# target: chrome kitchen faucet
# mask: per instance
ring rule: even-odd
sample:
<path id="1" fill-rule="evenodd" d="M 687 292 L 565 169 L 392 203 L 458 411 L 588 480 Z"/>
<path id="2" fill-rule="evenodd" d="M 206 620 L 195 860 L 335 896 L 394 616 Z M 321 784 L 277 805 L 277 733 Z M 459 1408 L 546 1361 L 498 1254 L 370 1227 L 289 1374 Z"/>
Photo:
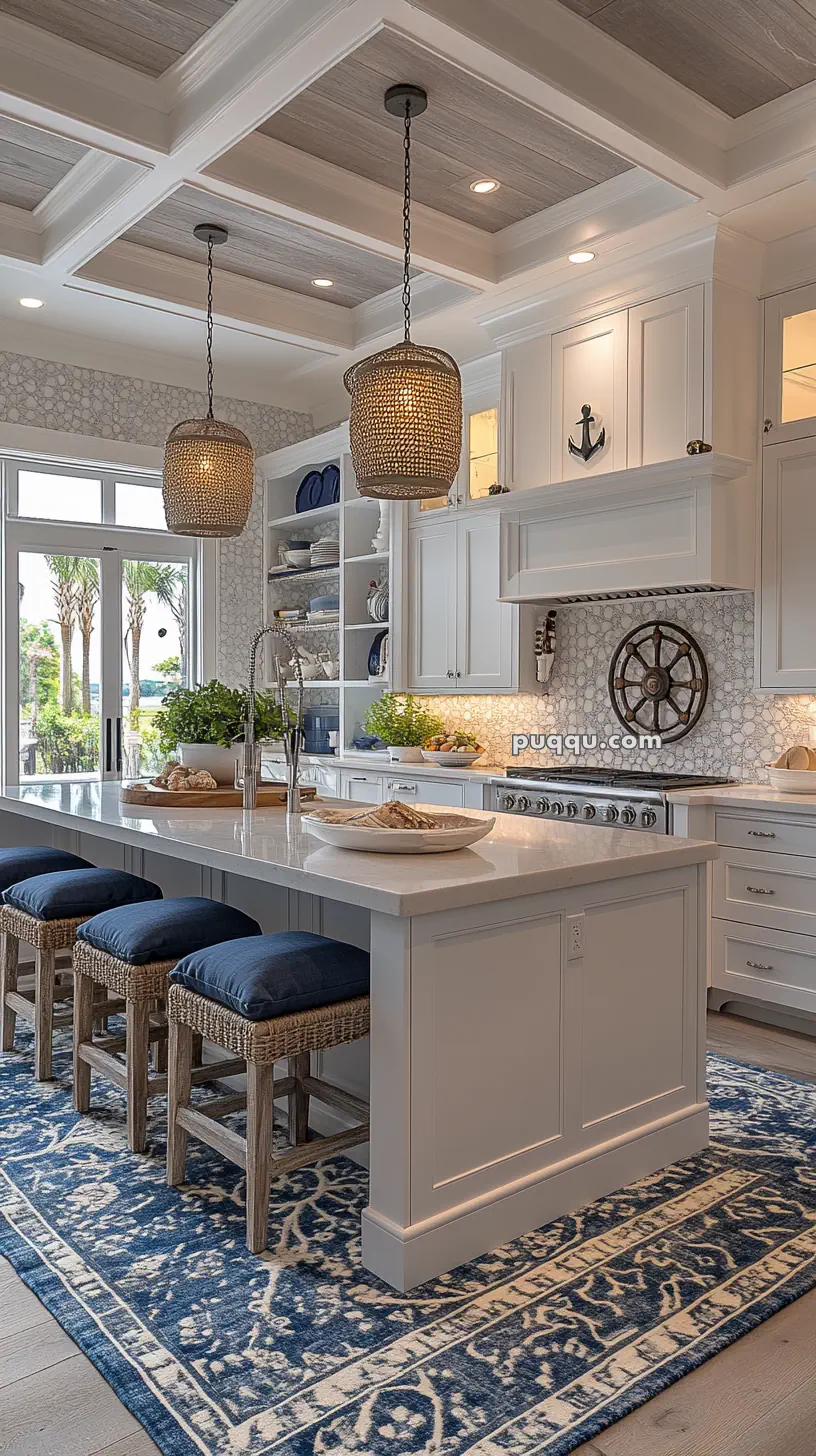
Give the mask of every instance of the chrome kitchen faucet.
<path id="1" fill-rule="evenodd" d="M 257 792 L 261 766 L 260 744 L 256 743 L 255 732 L 256 691 L 255 684 L 257 649 L 263 637 L 268 634 L 276 636 L 286 643 L 291 652 L 291 663 L 294 668 L 297 684 L 296 710 L 294 724 L 290 719 L 285 670 L 279 657 L 275 657 L 275 673 L 279 704 L 282 716 L 282 733 L 287 771 L 287 814 L 301 813 L 301 798 L 298 780 L 300 751 L 303 729 L 303 679 L 300 653 L 291 634 L 277 625 L 268 625 L 259 629 L 251 640 L 247 720 L 244 726 L 244 739 L 240 773 L 236 777 L 236 786 L 242 789 L 244 811 L 257 808 Z"/>

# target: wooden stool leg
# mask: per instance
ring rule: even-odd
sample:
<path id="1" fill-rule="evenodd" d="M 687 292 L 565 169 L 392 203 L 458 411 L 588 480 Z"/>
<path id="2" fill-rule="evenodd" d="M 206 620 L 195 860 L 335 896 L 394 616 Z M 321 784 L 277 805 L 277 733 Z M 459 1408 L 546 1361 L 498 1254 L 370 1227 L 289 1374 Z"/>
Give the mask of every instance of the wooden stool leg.
<path id="1" fill-rule="evenodd" d="M 289 1141 L 295 1146 L 306 1142 L 308 1138 L 308 1127 L 310 1098 L 302 1084 L 302 1079 L 310 1074 L 310 1056 L 308 1052 L 288 1058 L 288 1075 L 296 1079 L 296 1087 L 288 1096 L 288 1129 Z"/>
<path id="2" fill-rule="evenodd" d="M 198 1033 L 192 1033 L 192 1049 L 193 1065 L 197 1067 L 203 1065 L 203 1036 Z"/>
<path id="3" fill-rule="evenodd" d="M 35 1076 L 38 1081 L 46 1081 L 52 1079 L 52 1050 L 55 972 L 55 951 L 36 949 L 35 954 Z"/>
<path id="4" fill-rule="evenodd" d="M 6 994 L 17 990 L 19 947 L 19 938 L 9 932 L 3 932 L 0 936 L 0 1005 L 2 1009 L 2 1051 L 10 1051 L 13 1047 L 16 1021 L 16 1013 L 6 1005 Z"/>
<path id="5" fill-rule="evenodd" d="M 261 1253 L 267 1246 L 271 1165 L 272 1157 L 273 1093 L 274 1065 L 260 1065 L 248 1060 L 247 1065 L 247 1121 L 246 1136 L 247 1150 L 246 1185 L 247 1246 L 253 1253 Z"/>
<path id="6" fill-rule="evenodd" d="M 93 1004 L 97 987 L 89 976 L 76 972 L 74 978 L 73 1062 L 73 1103 L 76 1110 L 81 1113 L 88 1113 L 90 1106 L 91 1066 L 80 1057 L 80 1048 L 93 1041 Z"/>
<path id="7" fill-rule="evenodd" d="M 168 1070 L 168 1043 L 166 1038 L 161 1038 L 154 1045 L 154 1055 L 156 1072 L 159 1074 L 166 1074 Z M 156 1003 L 156 1008 L 157 1012 L 166 1013 L 166 1003 L 164 999 L 159 999 Z"/>
<path id="8" fill-rule="evenodd" d="M 191 1075 L 193 1059 L 193 1034 L 190 1028 L 170 1020 L 168 1044 L 168 1100 L 167 1123 L 167 1181 L 170 1186 L 180 1186 L 185 1180 L 185 1170 L 188 1134 L 176 1121 L 177 1109 L 190 1105 Z"/>
<path id="9" fill-rule="evenodd" d="M 132 1151 L 140 1153 L 146 1150 L 147 1103 L 148 1098 L 149 1002 L 128 1000 L 126 1009 L 127 1108 L 128 1143 Z"/>

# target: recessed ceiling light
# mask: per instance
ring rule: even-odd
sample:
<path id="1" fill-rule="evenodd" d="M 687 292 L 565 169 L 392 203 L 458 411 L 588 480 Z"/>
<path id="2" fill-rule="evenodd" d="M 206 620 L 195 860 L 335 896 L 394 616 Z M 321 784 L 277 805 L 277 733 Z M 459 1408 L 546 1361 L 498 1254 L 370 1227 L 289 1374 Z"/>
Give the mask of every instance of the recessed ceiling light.
<path id="1" fill-rule="evenodd" d="M 311 280 L 313 286 L 320 288 L 329 288 L 334 286 L 334 280 L 327 278 L 315 278 Z"/>
<path id="2" fill-rule="evenodd" d="M 33 309 L 37 309 L 43 306 L 43 300 L 33 297 L 23 297 L 19 299 L 20 305 L 26 308 Z"/>
<path id="3" fill-rule="evenodd" d="M 576 264 L 588 263 L 594 260 L 595 256 L 594 252 L 586 250 L 580 250 L 569 254 L 568 258 L 571 263 Z"/>
<path id="4" fill-rule="evenodd" d="M 494 192 L 500 187 L 500 183 L 496 179 L 488 178 L 482 178 L 476 180 L 470 184 L 470 190 L 475 193 L 480 194 L 486 194 Z"/>

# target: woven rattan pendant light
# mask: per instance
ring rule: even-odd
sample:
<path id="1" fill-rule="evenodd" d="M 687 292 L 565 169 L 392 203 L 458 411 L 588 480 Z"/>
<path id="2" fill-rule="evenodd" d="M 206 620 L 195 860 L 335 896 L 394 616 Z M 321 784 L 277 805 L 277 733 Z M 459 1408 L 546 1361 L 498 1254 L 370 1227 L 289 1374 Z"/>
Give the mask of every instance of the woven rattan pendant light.
<path id="1" fill-rule="evenodd" d="M 214 418 L 212 345 L 213 333 L 213 247 L 227 241 L 227 230 L 215 224 L 199 224 L 194 229 L 195 239 L 207 243 L 208 257 L 207 350 L 208 372 L 208 411 L 206 419 L 185 419 L 173 428 L 166 442 L 163 478 L 163 498 L 168 529 L 175 534 L 226 538 L 240 535 L 246 524 L 253 496 L 254 452 L 248 437 L 232 425 Z"/>
<path id="2" fill-rule="evenodd" d="M 412 118 L 427 110 L 427 94 L 417 86 L 402 84 L 390 87 L 384 96 L 387 111 L 404 119 L 404 277 L 403 281 L 404 341 L 355 364 L 345 374 L 345 385 L 351 396 L 350 445 L 360 495 L 384 499 L 432 498 L 448 493 L 459 467 L 462 436 L 461 376 L 453 357 L 440 349 L 416 346 L 410 339 L 411 257 L 410 208 L 410 151 Z"/>

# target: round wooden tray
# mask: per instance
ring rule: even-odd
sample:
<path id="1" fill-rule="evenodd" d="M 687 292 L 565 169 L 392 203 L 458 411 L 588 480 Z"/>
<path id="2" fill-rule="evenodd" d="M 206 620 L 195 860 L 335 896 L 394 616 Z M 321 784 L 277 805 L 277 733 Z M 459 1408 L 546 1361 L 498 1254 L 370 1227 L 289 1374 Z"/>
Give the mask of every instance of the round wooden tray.
<path id="1" fill-rule="evenodd" d="M 223 787 L 212 790 L 188 791 L 172 791 L 156 787 L 147 780 L 130 784 L 122 784 L 120 791 L 120 802 L 127 804 L 156 809 L 178 808 L 229 808 L 242 807 L 242 792 L 232 787 Z M 269 782 L 258 788 L 257 807 L 286 807 L 286 784 Z M 301 786 L 301 796 L 305 799 L 314 799 L 317 793 L 315 786 Z"/>

